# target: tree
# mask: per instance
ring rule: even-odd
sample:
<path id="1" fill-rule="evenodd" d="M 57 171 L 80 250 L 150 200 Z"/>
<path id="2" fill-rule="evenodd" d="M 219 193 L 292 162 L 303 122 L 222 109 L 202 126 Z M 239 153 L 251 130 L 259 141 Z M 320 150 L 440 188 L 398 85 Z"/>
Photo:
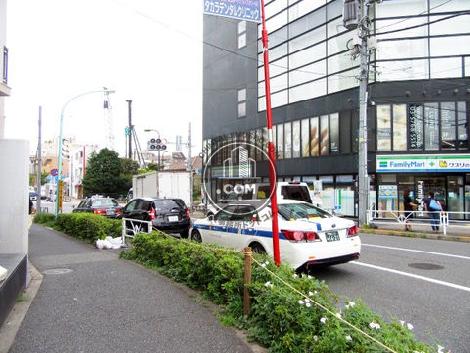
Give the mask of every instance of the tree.
<path id="1" fill-rule="evenodd" d="M 88 165 L 87 172 L 83 179 L 84 195 L 102 194 L 115 197 L 127 194 L 129 188 L 132 183 L 129 179 L 132 180 L 131 174 L 123 174 L 123 167 L 126 166 L 126 173 L 132 173 L 135 166 L 129 162 L 123 162 L 123 159 L 120 159 L 117 152 L 111 151 L 107 149 L 104 149 L 97 153 L 92 153 L 88 161 Z"/>

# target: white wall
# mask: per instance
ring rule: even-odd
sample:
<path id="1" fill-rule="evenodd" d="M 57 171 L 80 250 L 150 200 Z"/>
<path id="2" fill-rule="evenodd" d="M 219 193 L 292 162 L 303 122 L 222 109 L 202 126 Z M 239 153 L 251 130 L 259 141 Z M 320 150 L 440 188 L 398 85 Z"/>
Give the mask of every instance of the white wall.
<path id="1" fill-rule="evenodd" d="M 28 251 L 28 217 L 29 201 L 28 186 L 29 142 L 22 140 L 14 140 L 0 139 L 0 164 L 2 172 L 0 174 L 0 193 L 3 207 L 0 213 L 0 253 L 7 254 L 13 253 L 26 254 Z"/>

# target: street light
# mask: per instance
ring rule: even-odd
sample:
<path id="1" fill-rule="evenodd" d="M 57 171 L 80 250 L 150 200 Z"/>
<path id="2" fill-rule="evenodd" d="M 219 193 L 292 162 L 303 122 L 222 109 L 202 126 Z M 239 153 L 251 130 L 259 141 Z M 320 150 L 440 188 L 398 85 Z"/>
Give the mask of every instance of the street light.
<path id="1" fill-rule="evenodd" d="M 96 93 L 100 93 L 111 94 L 116 92 L 105 88 L 101 90 L 88 91 L 75 96 L 66 101 L 61 110 L 60 123 L 59 143 L 58 150 L 58 182 L 62 180 L 62 155 L 63 133 L 63 123 L 65 112 L 65 110 L 69 103 L 83 96 Z M 56 191 L 56 199 L 55 212 L 55 216 L 57 216 L 59 212 L 59 188 L 57 184 Z"/>

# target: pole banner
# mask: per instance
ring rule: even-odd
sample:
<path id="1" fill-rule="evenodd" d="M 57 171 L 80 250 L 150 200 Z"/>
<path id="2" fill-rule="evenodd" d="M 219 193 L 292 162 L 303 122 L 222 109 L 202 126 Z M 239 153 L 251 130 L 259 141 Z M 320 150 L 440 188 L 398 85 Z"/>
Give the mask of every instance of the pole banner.
<path id="1" fill-rule="evenodd" d="M 204 14 L 220 16 L 225 17 L 241 20 L 260 23 L 261 21 L 261 0 L 203 0 L 204 8 Z"/>

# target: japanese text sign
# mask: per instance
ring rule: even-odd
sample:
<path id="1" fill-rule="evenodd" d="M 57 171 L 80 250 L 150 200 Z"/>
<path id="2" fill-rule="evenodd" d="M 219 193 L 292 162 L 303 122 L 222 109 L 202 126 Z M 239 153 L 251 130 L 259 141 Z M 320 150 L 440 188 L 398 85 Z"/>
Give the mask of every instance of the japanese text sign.
<path id="1" fill-rule="evenodd" d="M 248 21 L 255 22 L 261 22 L 261 4 L 260 0 L 204 0 L 204 14 L 214 15 L 219 16 L 227 17 L 235 19 Z"/>

